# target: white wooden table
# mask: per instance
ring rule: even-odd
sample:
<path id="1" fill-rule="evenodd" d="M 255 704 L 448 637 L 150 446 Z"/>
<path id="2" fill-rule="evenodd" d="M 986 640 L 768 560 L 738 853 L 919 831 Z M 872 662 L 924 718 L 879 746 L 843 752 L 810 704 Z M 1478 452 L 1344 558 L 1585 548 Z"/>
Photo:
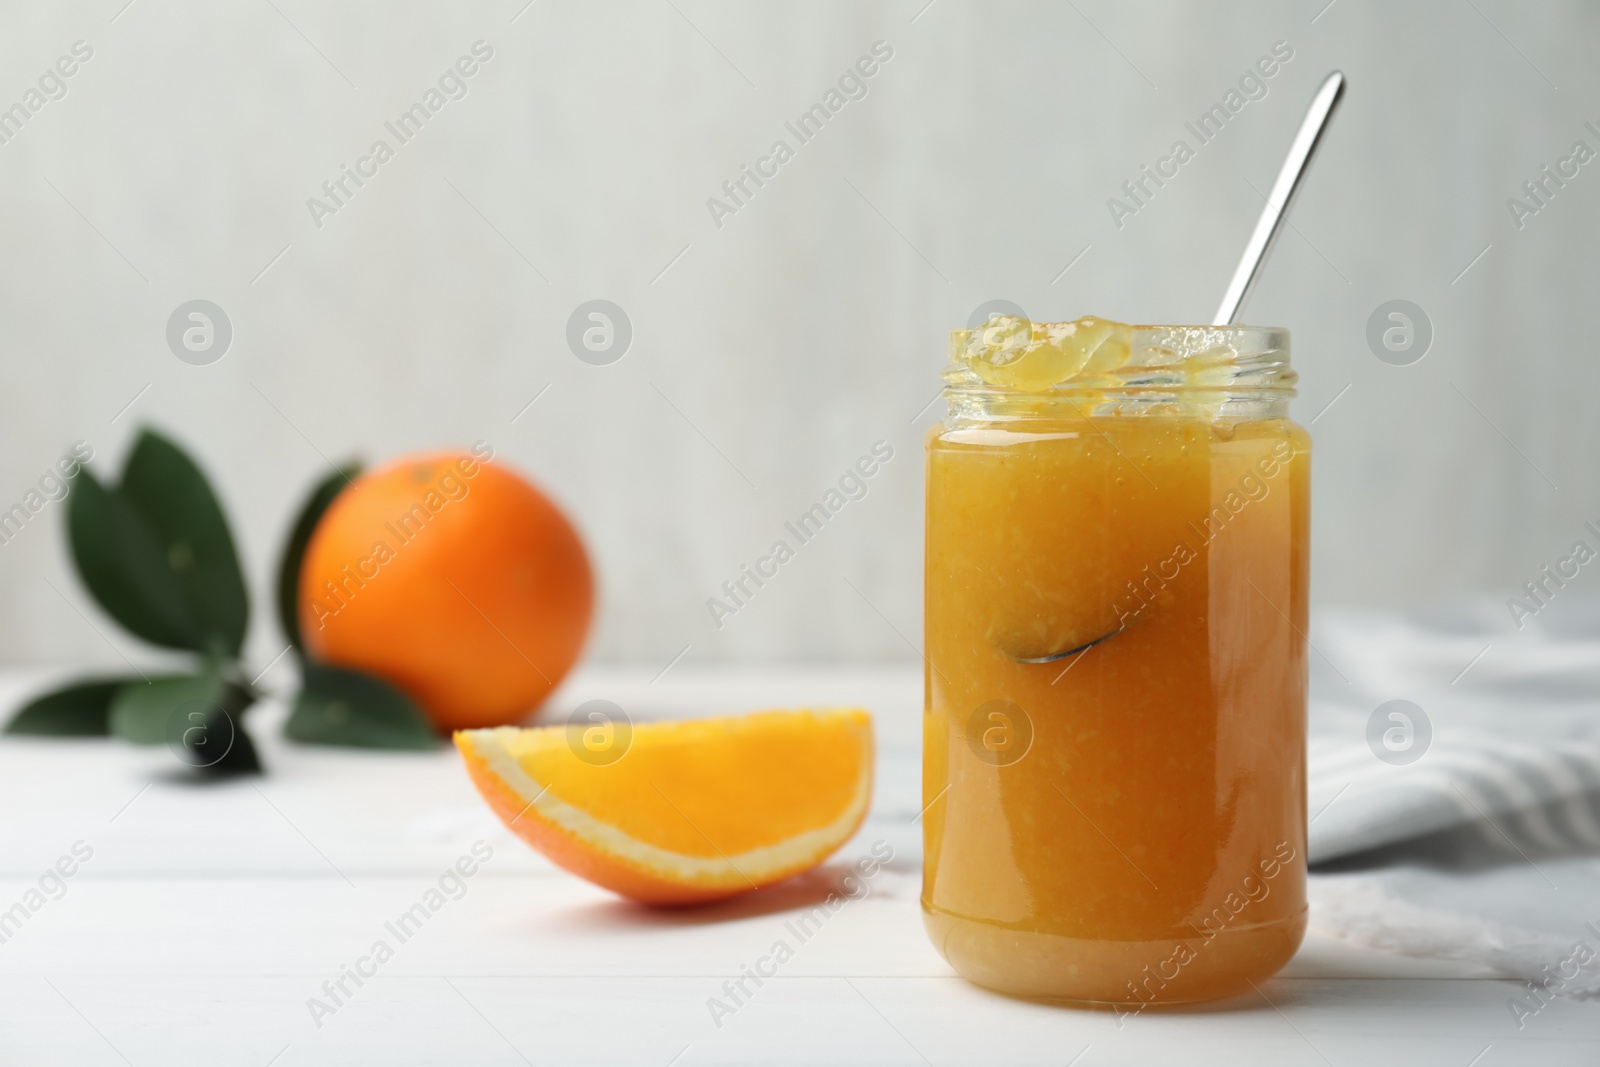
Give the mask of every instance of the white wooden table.
<path id="1" fill-rule="evenodd" d="M 251 713 L 268 776 L 216 784 L 194 784 L 165 751 L 109 741 L 0 740 L 0 913 L 20 901 L 77 842 L 88 858 L 0 944 L 0 1063 L 97 1065 L 530 1064 L 1064 1064 L 1492 1065 L 1600 1063 L 1600 1002 L 1554 1002 L 1519 1030 L 1505 1004 L 1516 983 L 1464 979 L 1451 966 L 1384 956 L 1315 937 L 1262 994 L 1193 1011 L 1149 1013 L 1130 1019 L 1006 1000 L 957 979 L 925 940 L 918 910 L 918 675 L 913 671 L 694 671 L 681 664 L 652 685 L 650 671 L 590 670 L 571 680 L 554 707 L 605 696 L 640 718 L 721 713 L 806 703 L 861 703 L 876 713 L 881 753 L 876 808 L 860 835 L 823 871 L 744 899 L 698 911 L 658 912 L 631 906 L 556 869 L 504 831 L 479 801 L 451 749 L 420 755 L 288 746 L 276 737 L 283 709 L 266 704 Z M 863 898 L 848 903 L 803 945 L 785 924 L 835 886 L 843 865 L 881 840 L 896 854 Z M 389 929 L 478 840 L 494 853 L 403 941 Z M 795 955 L 729 1014 L 715 1020 L 708 1004 L 783 939 Z M 46 674 L 12 672 L 0 685 L 6 708 Z M 346 975 L 382 939 L 393 958 L 362 963 L 362 984 Z M 312 1018 L 310 997 L 332 1008 Z"/>

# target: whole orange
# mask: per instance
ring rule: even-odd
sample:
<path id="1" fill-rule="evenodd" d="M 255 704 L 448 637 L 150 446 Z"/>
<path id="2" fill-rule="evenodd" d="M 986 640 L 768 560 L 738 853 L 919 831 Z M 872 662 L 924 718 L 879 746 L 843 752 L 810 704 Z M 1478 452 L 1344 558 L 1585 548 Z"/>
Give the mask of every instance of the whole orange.
<path id="1" fill-rule="evenodd" d="M 407 457 L 359 477 L 336 497 L 315 528 L 304 558 L 299 585 L 299 615 L 304 644 L 314 659 L 376 674 L 411 694 L 441 731 L 502 725 L 522 719 L 552 691 L 576 660 L 588 630 L 593 608 L 593 578 L 587 555 L 573 526 L 548 498 L 521 477 L 489 461 L 493 450 L 478 444 L 472 453 L 442 453 Z"/>

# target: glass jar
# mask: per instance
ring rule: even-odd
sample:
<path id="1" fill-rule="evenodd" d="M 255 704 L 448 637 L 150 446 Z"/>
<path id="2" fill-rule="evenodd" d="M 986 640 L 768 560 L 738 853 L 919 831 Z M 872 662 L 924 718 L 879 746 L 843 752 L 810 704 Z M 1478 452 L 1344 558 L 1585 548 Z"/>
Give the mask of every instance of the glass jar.
<path id="1" fill-rule="evenodd" d="M 1009 386 L 1003 374 L 958 359 L 945 374 L 949 415 L 927 438 L 923 911 L 933 944 L 959 973 L 980 985 L 1018 996 L 1129 1007 L 1226 997 L 1276 972 L 1297 950 L 1305 929 L 1305 737 L 1310 441 L 1286 415 L 1296 376 L 1288 364 L 1289 334 L 1280 328 L 1121 327 L 1124 348 L 1045 388 Z"/>

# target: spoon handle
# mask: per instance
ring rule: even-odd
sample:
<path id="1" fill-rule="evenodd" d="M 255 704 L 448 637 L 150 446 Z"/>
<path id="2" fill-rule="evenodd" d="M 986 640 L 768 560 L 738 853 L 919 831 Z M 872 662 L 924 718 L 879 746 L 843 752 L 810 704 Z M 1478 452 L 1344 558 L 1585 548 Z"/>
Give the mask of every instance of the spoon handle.
<path id="1" fill-rule="evenodd" d="M 1271 190 L 1270 194 L 1214 318 L 1213 326 L 1220 327 L 1232 324 L 1255 281 L 1329 119 L 1343 93 L 1344 77 L 1340 71 L 1333 71 L 1326 79 L 1315 95 Z"/>

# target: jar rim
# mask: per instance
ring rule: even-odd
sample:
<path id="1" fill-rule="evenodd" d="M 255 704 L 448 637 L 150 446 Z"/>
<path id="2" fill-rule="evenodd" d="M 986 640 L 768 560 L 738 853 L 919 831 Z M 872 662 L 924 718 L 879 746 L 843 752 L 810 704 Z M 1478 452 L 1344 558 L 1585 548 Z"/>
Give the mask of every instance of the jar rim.
<path id="1" fill-rule="evenodd" d="M 1214 392 L 1266 394 L 1279 399 L 1295 396 L 1298 376 L 1290 364 L 1290 332 L 1286 328 L 1239 325 L 1129 325 L 1127 356 L 1116 366 L 1096 368 L 1093 361 L 1083 370 L 1055 384 L 1032 390 L 1008 386 L 981 377 L 969 362 L 954 357 L 941 375 L 949 388 L 955 391 L 1044 398 L 1054 395 L 1117 393 L 1148 394 Z M 968 331 L 952 331 L 952 341 L 958 341 Z"/>

